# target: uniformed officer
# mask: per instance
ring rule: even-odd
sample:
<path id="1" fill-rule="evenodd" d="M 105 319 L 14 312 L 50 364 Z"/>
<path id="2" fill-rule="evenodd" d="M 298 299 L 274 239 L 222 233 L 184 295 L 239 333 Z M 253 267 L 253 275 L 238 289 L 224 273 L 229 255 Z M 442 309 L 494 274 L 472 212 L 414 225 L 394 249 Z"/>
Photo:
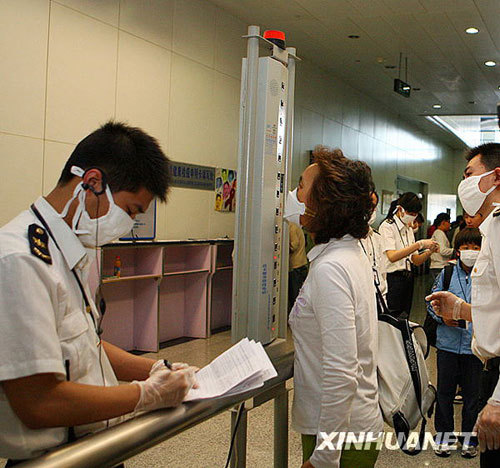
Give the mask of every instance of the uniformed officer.
<path id="1" fill-rule="evenodd" d="M 188 391 L 195 383 L 194 368 L 179 364 L 167 368 L 166 363 L 132 355 L 99 339 L 101 317 L 92 299 L 87 282 L 89 268 L 94 258 L 96 247 L 112 241 L 130 232 L 137 213 L 145 212 L 154 196 L 165 202 L 169 184 L 168 161 L 156 140 L 139 129 L 110 121 L 78 144 L 67 162 L 57 185 L 50 194 L 35 201 L 32 206 L 0 229 L 0 404 L 0 457 L 10 458 L 7 466 L 12 466 L 75 438 L 107 427 L 119 421 L 121 416 L 180 404 Z M 132 382 L 127 385 L 118 385 L 118 380 Z"/>
<path id="2" fill-rule="evenodd" d="M 411 264 L 418 266 L 424 263 L 433 252 L 437 252 L 439 248 L 438 244 L 429 238 L 415 242 L 413 223 L 422 208 L 422 203 L 415 193 L 407 192 L 391 203 L 387 217 L 378 228 L 383 240 L 383 249 L 386 255 L 386 265 L 388 289 L 387 294 L 387 302 L 388 308 L 400 316 L 408 318 L 411 311 L 414 283 L 414 279 Z M 422 253 L 418 251 L 425 249 Z"/>
<path id="3" fill-rule="evenodd" d="M 500 211 L 494 207 L 500 204 L 500 144 L 490 143 L 473 148 L 467 156 L 468 163 L 464 173 L 464 179 L 460 184 L 458 190 L 459 197 L 465 211 L 471 216 L 480 215 L 483 220 L 480 229 L 484 237 L 480 253 L 471 275 L 472 281 L 471 304 L 467 304 L 461 299 L 448 292 L 441 292 L 430 295 L 427 299 L 432 301 L 433 308 L 444 318 L 450 318 L 455 320 L 464 319 L 472 322 L 474 327 L 474 336 L 471 349 L 484 363 L 484 370 L 481 385 L 481 397 L 484 407 L 478 418 L 476 428 L 481 447 L 481 468 L 498 468 L 500 464 L 500 385 L 498 381 L 500 360 Z"/>

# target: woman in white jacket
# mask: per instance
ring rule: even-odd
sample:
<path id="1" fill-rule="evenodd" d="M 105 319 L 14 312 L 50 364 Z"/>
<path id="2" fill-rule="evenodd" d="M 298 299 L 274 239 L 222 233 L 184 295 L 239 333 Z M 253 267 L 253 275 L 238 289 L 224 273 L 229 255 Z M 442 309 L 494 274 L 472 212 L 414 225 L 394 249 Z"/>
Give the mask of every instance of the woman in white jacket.
<path id="1" fill-rule="evenodd" d="M 295 344 L 293 427 L 302 434 L 304 468 L 373 468 L 378 455 L 376 440 L 384 426 L 379 408 L 376 370 L 377 334 L 377 318 L 372 268 L 358 241 L 368 235 L 368 224 L 373 208 L 370 194 L 373 186 L 370 169 L 365 163 L 348 159 L 339 151 L 320 147 L 315 150 L 315 162 L 303 172 L 297 193 L 291 192 L 285 215 L 289 219 L 293 218 L 293 205 L 301 212 L 300 222 L 310 233 L 315 245 L 308 255 L 310 262 L 309 273 L 292 311 L 289 320 Z M 356 438 L 362 432 L 371 434 L 363 448 L 357 450 L 344 444 L 341 433 L 352 433 Z"/>

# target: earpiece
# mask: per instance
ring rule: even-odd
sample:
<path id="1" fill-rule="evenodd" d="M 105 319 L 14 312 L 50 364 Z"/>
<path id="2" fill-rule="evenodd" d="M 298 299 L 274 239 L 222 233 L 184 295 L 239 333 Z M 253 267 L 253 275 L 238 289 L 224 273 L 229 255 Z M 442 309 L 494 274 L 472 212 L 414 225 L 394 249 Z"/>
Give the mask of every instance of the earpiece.
<path id="1" fill-rule="evenodd" d="M 92 167 L 87 169 L 86 169 L 82 177 L 86 176 L 85 175 L 89 170 L 96 169 L 100 171 L 102 176 L 102 182 L 101 180 L 102 187 L 101 191 L 98 192 L 94 187 L 86 183 L 82 183 L 82 188 L 85 190 L 90 190 L 94 195 L 98 196 L 102 194 L 106 191 L 107 185 L 107 181 L 105 173 L 100 168 L 96 167 Z"/>

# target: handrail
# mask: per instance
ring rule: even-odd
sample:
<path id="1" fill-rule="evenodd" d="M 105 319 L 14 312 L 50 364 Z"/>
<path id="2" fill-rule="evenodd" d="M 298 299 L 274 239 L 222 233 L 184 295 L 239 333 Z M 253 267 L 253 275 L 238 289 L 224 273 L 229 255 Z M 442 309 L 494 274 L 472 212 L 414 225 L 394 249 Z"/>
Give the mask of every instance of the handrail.
<path id="1" fill-rule="evenodd" d="M 18 468 L 111 468 L 127 459 L 212 417 L 247 400 L 254 398 L 281 385 L 293 375 L 293 351 L 271 359 L 279 375 L 265 383 L 263 387 L 237 395 L 183 404 L 179 407 L 154 411 L 129 420 L 111 428 L 86 437 L 29 461 L 19 464 Z"/>

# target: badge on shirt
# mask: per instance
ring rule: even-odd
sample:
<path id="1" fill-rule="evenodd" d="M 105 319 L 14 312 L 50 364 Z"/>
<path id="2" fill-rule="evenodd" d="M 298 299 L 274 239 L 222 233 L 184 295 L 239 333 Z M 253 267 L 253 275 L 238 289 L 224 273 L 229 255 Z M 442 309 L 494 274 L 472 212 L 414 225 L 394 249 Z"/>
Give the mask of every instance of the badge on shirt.
<path id="1" fill-rule="evenodd" d="M 28 229 L 28 238 L 29 240 L 31 253 L 43 261 L 48 264 L 52 264 L 52 259 L 48 247 L 48 243 L 49 237 L 47 231 L 41 227 L 36 224 L 31 224 Z"/>
<path id="2" fill-rule="evenodd" d="M 496 209 L 493 213 L 493 217 L 497 217 L 500 216 L 500 208 Z"/>

